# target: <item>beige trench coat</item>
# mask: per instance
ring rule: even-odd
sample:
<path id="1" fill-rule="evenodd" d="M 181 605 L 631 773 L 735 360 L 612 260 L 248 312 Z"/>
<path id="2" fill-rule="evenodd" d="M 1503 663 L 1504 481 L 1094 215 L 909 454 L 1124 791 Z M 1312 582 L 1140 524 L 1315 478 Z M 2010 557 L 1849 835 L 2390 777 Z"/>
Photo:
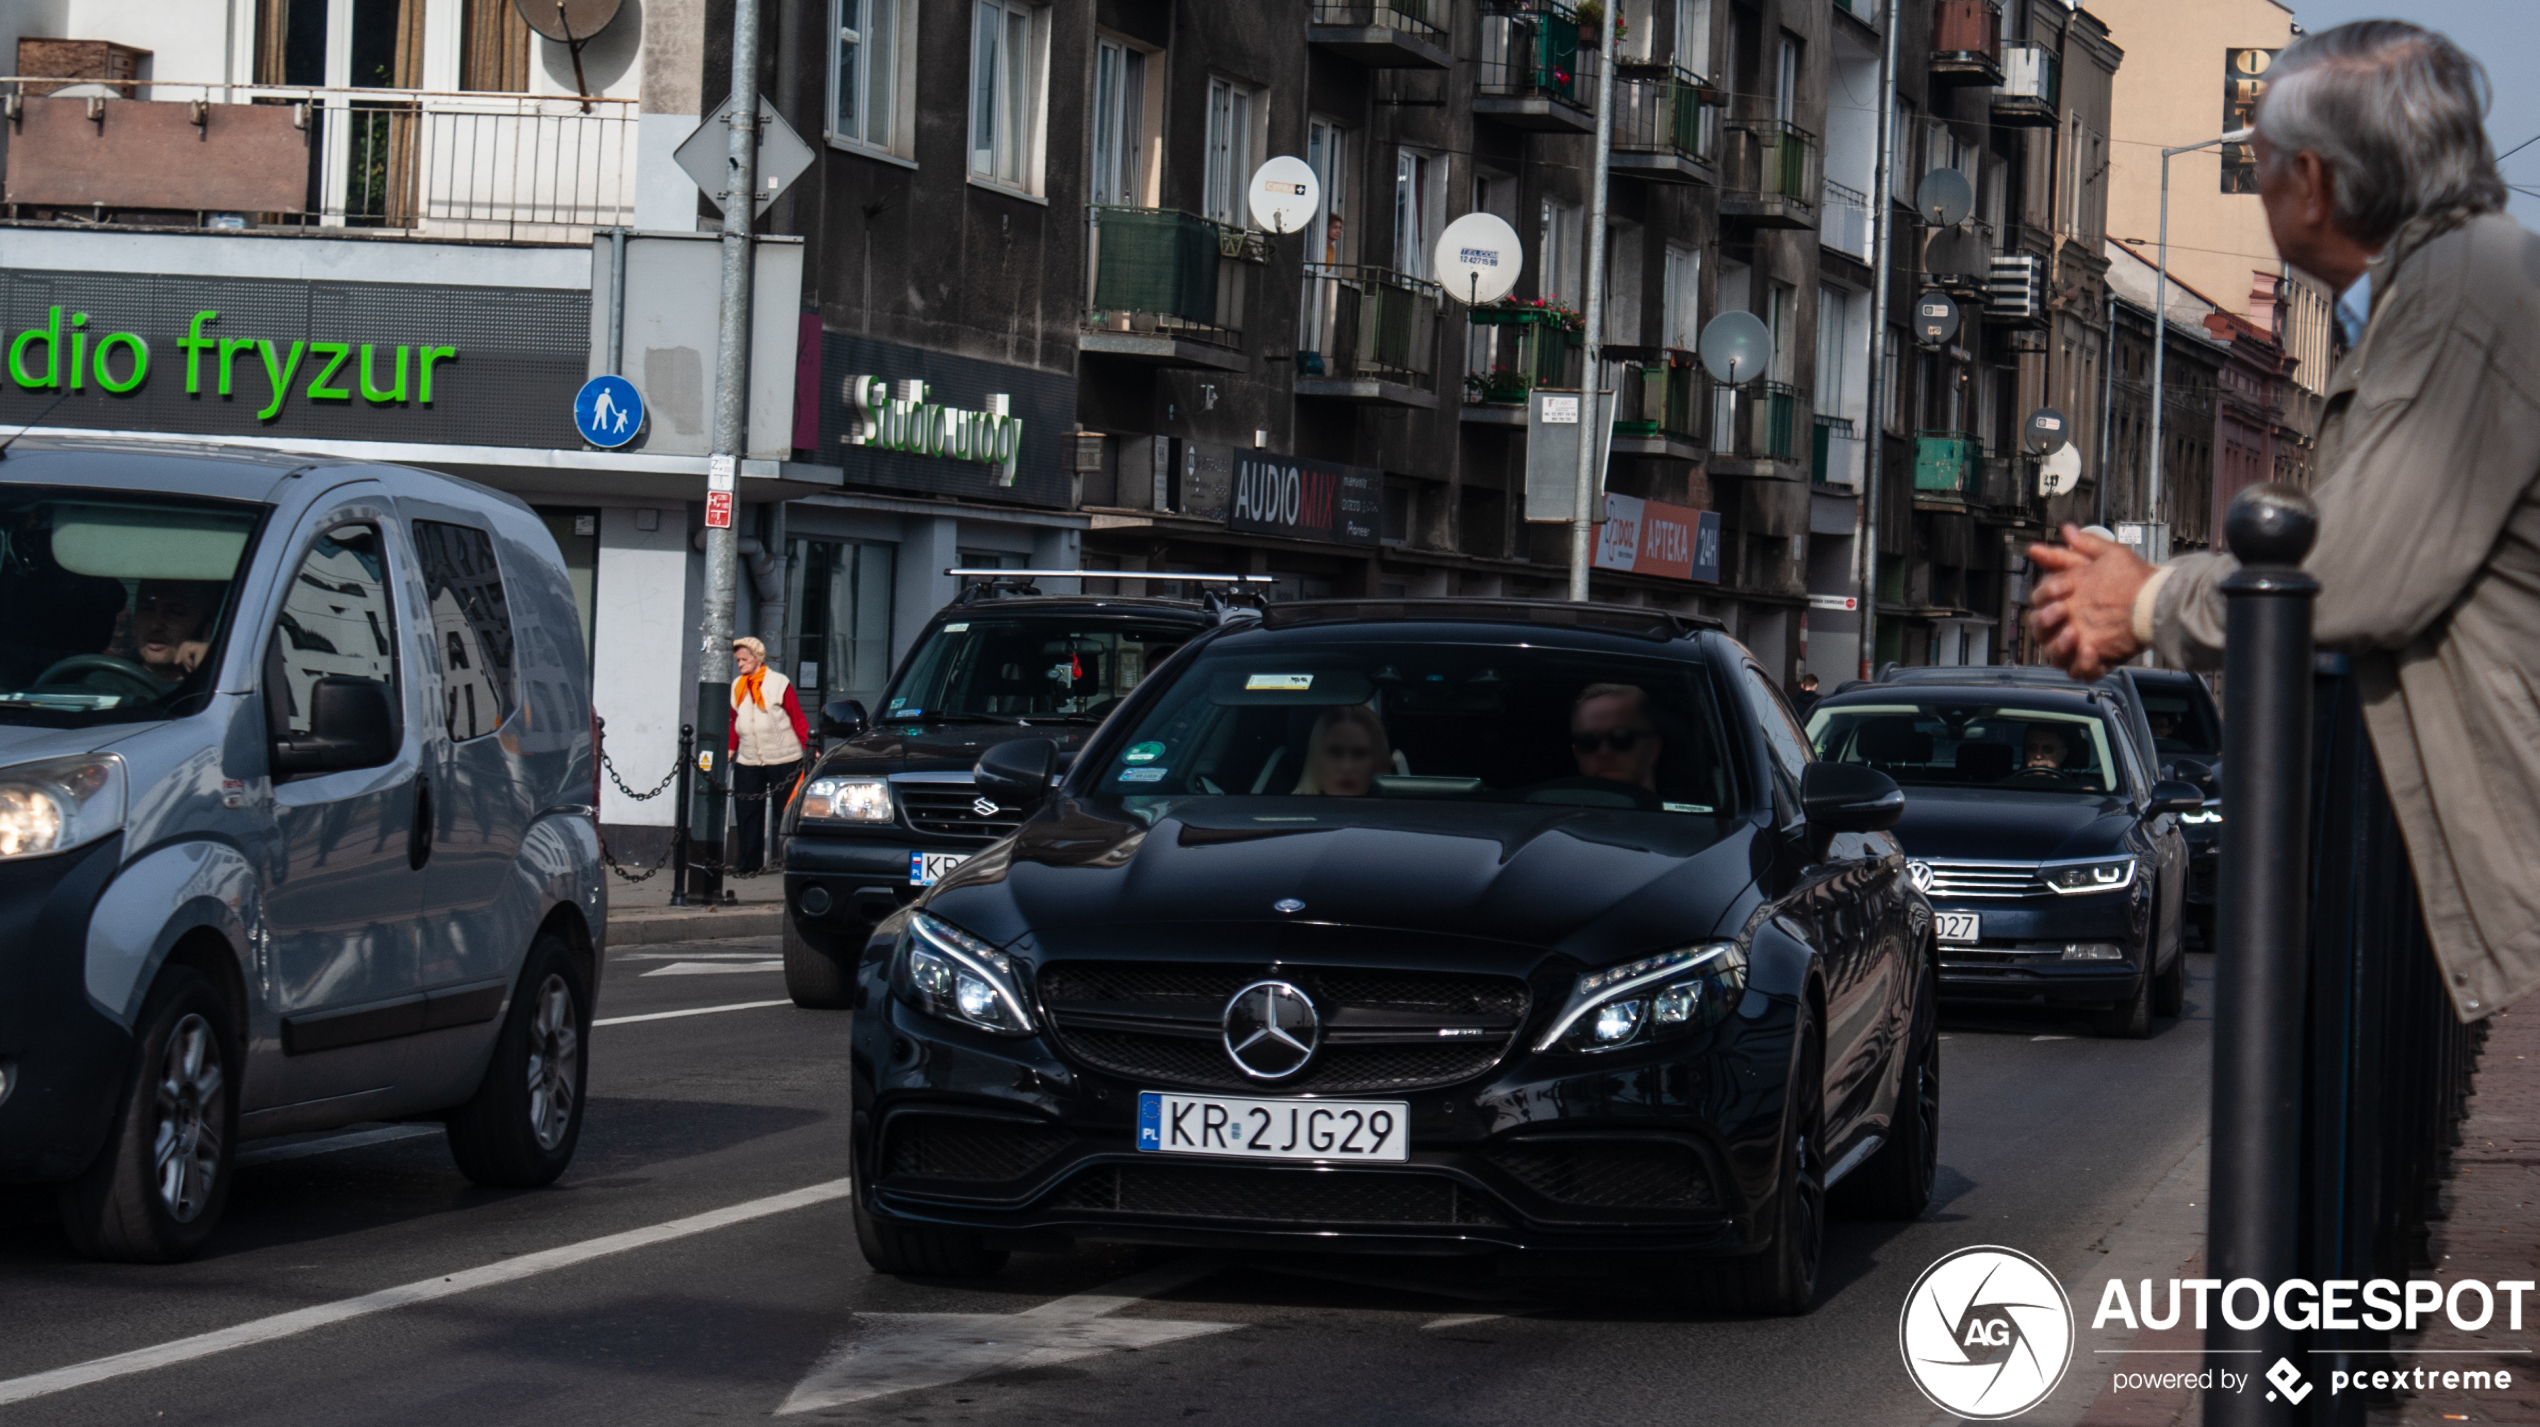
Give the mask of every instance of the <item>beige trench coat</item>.
<path id="1" fill-rule="evenodd" d="M 2475 1021 L 2540 987 L 2540 240 L 2506 216 L 2449 214 L 2419 219 L 2402 229 L 2371 267 L 2373 310 L 2363 338 L 2331 378 L 2319 440 L 2319 537 L 2304 566 L 2321 584 L 2315 624 L 2320 646 L 2353 655 L 2368 729 L 2411 860 L 2429 931 L 2456 1013 Z M 2226 622 L 2219 582 L 2237 566 L 2227 555 L 2199 554 L 2176 560 L 2155 601 L 2156 647 L 2168 663 L 2218 667 Z"/>

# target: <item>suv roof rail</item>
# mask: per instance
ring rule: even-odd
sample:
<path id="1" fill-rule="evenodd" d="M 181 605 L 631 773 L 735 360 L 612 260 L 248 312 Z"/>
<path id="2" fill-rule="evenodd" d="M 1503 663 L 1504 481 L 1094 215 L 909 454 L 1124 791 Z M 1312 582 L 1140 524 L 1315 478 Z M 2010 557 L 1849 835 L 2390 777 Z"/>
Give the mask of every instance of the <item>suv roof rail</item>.
<path id="1" fill-rule="evenodd" d="M 1681 638 L 1700 630 L 1725 630 L 1722 620 L 1630 606 L 1536 600 L 1468 598 L 1365 598 L 1282 602 L 1269 608 L 1262 617 L 1267 627 L 1278 628 L 1317 623 L 1380 619 L 1477 621 L 1558 626 L 1595 630 L 1658 640 Z"/>
<path id="2" fill-rule="evenodd" d="M 988 599 L 1042 595 L 1034 581 L 1040 579 L 1097 579 L 1165 581 L 1233 585 L 1234 591 L 1251 595 L 1257 603 L 1262 593 L 1245 587 L 1271 585 L 1276 577 L 1258 574 L 1219 574 L 1164 571 L 1122 571 L 1075 569 L 1018 569 L 995 567 L 950 567 L 942 572 L 948 576 L 982 581 L 964 586 L 951 603 L 959 607 Z"/>

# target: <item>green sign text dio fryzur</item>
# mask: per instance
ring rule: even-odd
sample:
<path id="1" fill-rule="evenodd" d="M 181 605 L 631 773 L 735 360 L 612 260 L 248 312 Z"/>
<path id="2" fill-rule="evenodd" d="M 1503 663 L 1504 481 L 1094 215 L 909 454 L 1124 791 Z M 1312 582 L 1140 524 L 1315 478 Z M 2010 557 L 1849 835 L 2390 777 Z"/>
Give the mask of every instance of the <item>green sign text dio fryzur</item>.
<path id="1" fill-rule="evenodd" d="M 356 394 L 372 405 L 396 405 L 433 403 L 435 364 L 458 359 L 457 347 L 362 344 L 344 342 L 292 340 L 285 351 L 272 340 L 206 335 L 206 325 L 219 321 L 217 309 L 195 313 L 186 336 L 174 344 L 184 353 L 186 394 L 201 395 L 208 365 L 216 394 L 228 398 L 237 391 L 239 358 L 252 357 L 251 376 L 259 367 L 269 399 L 256 416 L 263 422 L 280 416 L 294 379 L 305 369 L 308 375 L 301 394 L 308 400 L 350 402 Z M 23 330 L 8 344 L 8 375 L 21 389 L 83 391 L 92 382 L 103 392 L 122 395 L 140 389 L 150 373 L 151 347 L 145 338 L 127 331 L 93 335 L 85 330 L 89 314 L 52 306 L 45 326 Z"/>

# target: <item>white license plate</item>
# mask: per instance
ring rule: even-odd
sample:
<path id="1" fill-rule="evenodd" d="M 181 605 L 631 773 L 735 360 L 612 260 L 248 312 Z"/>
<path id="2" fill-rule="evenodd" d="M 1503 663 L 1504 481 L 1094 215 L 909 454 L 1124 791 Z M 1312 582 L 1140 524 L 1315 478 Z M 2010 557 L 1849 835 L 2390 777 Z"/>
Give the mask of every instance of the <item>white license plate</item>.
<path id="1" fill-rule="evenodd" d="M 912 886 L 932 886 L 967 859 L 967 853 L 912 852 L 909 881 Z"/>
<path id="2" fill-rule="evenodd" d="M 1145 1152 L 1286 1160 L 1401 1162 L 1407 1161 L 1407 1104 L 1400 1102 L 1353 1102 L 1322 1100 L 1276 1100 L 1142 1091 L 1140 1097 L 1136 1148 Z"/>
<path id="3" fill-rule="evenodd" d="M 1980 915 L 1975 913 L 1935 912 L 1937 941 L 1946 944 L 1971 944 L 1980 941 Z"/>

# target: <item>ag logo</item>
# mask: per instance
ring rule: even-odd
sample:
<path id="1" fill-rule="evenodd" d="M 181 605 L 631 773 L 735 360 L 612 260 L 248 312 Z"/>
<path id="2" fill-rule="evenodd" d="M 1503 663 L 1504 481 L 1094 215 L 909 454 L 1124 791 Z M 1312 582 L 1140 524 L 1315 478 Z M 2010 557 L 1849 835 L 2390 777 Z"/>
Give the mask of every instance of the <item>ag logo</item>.
<path id="1" fill-rule="evenodd" d="M 2044 1401 L 2069 1368 L 2075 1329 L 2069 1302 L 2053 1275 L 2033 1258 L 2008 1248 L 1978 1245 L 1948 1254 L 1925 1271 L 1908 1294 L 1899 1322 L 1900 1353 L 1916 1386 L 1941 1409 L 1972 1420 L 1996 1420 L 2019 1416 Z"/>

